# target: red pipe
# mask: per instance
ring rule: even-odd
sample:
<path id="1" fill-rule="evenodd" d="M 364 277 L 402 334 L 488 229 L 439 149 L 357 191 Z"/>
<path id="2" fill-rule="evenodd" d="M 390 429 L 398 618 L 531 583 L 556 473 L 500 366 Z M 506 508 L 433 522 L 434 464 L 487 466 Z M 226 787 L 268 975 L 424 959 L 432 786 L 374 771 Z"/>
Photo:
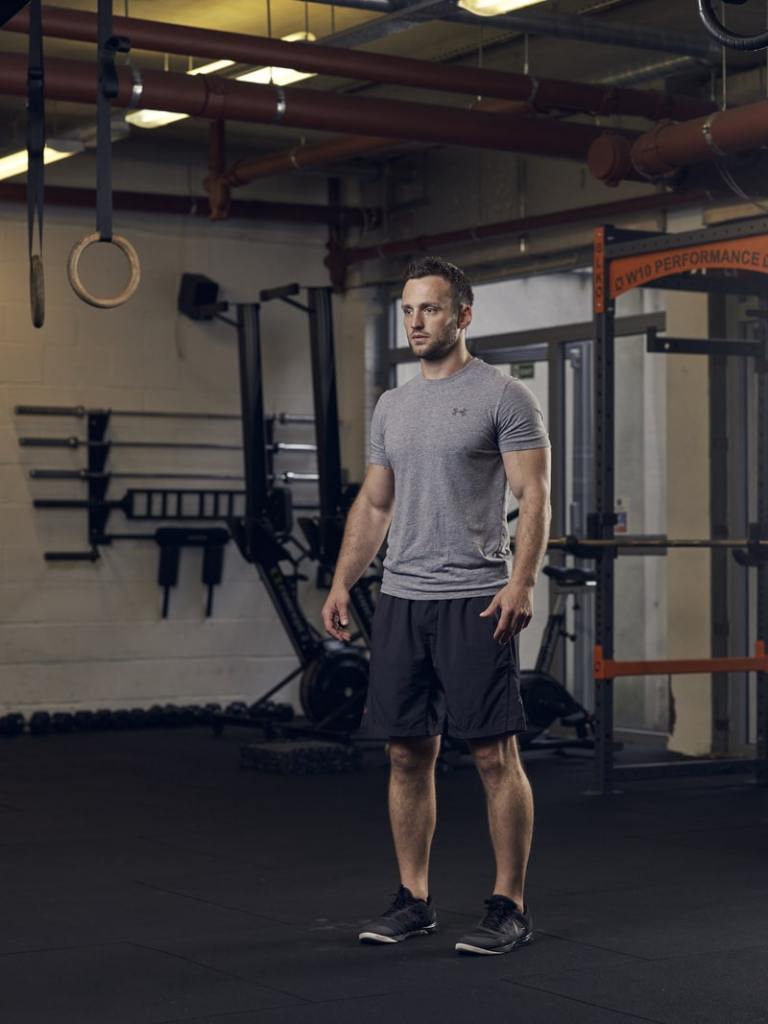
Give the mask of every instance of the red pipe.
<path id="1" fill-rule="evenodd" d="M 246 184 L 256 179 L 311 166 L 319 166 L 339 160 L 349 159 L 396 145 L 394 140 L 369 136 L 343 136 L 314 144 L 298 145 L 290 149 L 266 154 L 249 160 L 243 159 L 236 161 L 224 174 L 225 182 L 232 187 Z M 516 113 L 520 114 L 533 113 L 527 104 L 495 100 L 484 100 L 472 104 L 471 109 L 489 112 Z"/>
<path id="2" fill-rule="evenodd" d="M 398 139 L 471 146 L 585 161 L 590 144 L 601 134 L 601 128 L 560 122 L 556 124 L 532 118 L 473 111 L 444 106 L 334 94 L 331 102 L 325 93 L 293 87 L 288 91 L 274 86 L 238 82 L 211 75 L 199 76 L 157 71 L 144 71 L 141 103 L 144 107 L 182 113 L 197 117 L 234 120 L 329 131 L 364 133 L 374 124 L 378 135 Z M 45 92 L 46 98 L 93 104 L 96 98 L 96 63 L 55 60 L 45 61 Z M 26 56 L 7 53 L 0 63 L 0 93 L 26 95 Z M 112 103 L 119 108 L 129 106 L 133 81 L 129 68 L 118 65 L 119 93 Z"/>
<path id="3" fill-rule="evenodd" d="M 693 192 L 654 194 L 606 203 L 573 208 L 501 222 L 368 246 L 338 250 L 326 257 L 326 265 L 342 263 L 347 266 L 366 260 L 406 254 L 421 251 L 439 251 L 444 247 L 467 244 L 491 238 L 529 233 L 533 231 L 581 222 L 599 223 L 610 217 L 691 205 L 700 202 L 708 196 L 704 191 Z"/>
<path id="4" fill-rule="evenodd" d="M 539 112 L 555 110 L 601 114 L 623 114 L 657 119 L 664 118 L 687 119 L 712 110 L 714 106 L 710 101 L 683 96 L 672 96 L 659 91 L 624 89 L 552 79 L 536 79 L 528 75 L 439 63 L 300 42 L 288 43 L 281 40 L 132 18 L 113 17 L 113 32 L 131 39 L 132 48 L 195 56 L 211 60 L 225 58 L 252 65 L 281 66 L 333 76 L 411 86 L 421 88 L 531 102 Z M 96 15 L 47 5 L 43 11 L 44 35 L 89 42 L 97 41 Z M 8 31 L 28 32 L 29 14 L 24 10 L 8 21 L 4 27 Z"/>
<path id="5" fill-rule="evenodd" d="M 615 185 L 629 177 L 639 175 L 650 178 L 669 177 L 679 169 L 698 163 L 715 161 L 726 155 L 742 152 L 768 143 L 768 101 L 763 100 L 729 110 L 717 111 L 707 116 L 677 124 L 662 122 L 636 139 L 633 143 L 612 134 L 605 134 L 590 147 L 588 163 L 592 174 L 609 185 Z"/>

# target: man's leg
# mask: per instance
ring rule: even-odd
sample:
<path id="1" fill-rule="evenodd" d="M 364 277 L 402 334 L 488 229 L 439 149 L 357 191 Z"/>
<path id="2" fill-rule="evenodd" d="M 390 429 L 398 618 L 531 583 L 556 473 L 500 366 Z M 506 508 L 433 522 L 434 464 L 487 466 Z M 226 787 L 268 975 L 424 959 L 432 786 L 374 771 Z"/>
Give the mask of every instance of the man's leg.
<path id="1" fill-rule="evenodd" d="M 526 870 L 531 844 L 534 817 L 532 791 L 519 756 L 517 741 L 514 736 L 505 735 L 478 740 L 468 740 L 486 792 L 490 833 L 496 861 L 496 879 L 493 892 L 514 900 L 522 911 L 524 907 L 524 889 Z"/>
<path id="2" fill-rule="evenodd" d="M 389 783 L 389 814 L 402 885 L 408 888 L 416 899 L 426 899 L 428 895 L 428 877 L 429 855 L 436 822 L 435 766 L 440 747 L 440 737 L 391 738 L 388 745 L 391 769 Z"/>

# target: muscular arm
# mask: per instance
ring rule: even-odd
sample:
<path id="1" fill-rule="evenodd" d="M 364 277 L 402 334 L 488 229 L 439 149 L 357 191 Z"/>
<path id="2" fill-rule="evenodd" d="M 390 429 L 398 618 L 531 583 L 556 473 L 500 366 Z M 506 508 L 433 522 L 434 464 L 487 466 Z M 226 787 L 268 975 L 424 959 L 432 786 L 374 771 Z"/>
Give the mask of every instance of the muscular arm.
<path id="1" fill-rule="evenodd" d="M 381 547 L 388 532 L 393 517 L 395 488 L 393 469 L 376 464 L 369 464 L 365 479 L 347 517 L 343 539 L 335 569 L 333 583 L 350 589 L 365 571 Z"/>
<path id="2" fill-rule="evenodd" d="M 533 588 L 546 552 L 551 518 L 550 497 L 550 449 L 543 448 L 502 453 L 508 483 L 519 505 L 519 516 L 515 540 L 515 553 L 510 587 Z"/>

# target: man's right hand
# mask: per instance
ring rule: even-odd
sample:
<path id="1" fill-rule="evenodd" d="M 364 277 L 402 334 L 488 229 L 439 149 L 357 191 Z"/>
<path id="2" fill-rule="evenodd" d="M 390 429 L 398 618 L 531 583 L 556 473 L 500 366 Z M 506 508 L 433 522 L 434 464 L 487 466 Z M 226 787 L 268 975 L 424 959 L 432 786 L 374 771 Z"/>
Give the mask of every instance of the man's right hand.
<path id="1" fill-rule="evenodd" d="M 322 619 L 327 633 L 336 639 L 346 642 L 351 641 L 351 634 L 345 629 L 349 624 L 349 592 L 347 588 L 334 583 L 322 610 Z"/>

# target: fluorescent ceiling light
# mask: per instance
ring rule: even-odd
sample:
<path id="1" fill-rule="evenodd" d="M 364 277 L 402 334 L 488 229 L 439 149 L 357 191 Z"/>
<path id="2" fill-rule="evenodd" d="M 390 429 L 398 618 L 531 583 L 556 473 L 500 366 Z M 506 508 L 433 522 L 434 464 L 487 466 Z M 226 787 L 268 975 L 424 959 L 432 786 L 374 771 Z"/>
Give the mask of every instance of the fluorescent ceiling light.
<path id="1" fill-rule="evenodd" d="M 45 164 L 50 164 L 82 152 L 85 147 L 80 141 L 73 139 L 56 139 L 49 140 L 44 149 L 43 158 Z M 26 149 L 0 158 L 0 181 L 27 172 L 28 168 L 28 158 Z"/>
<path id="2" fill-rule="evenodd" d="M 254 82 L 262 84 L 268 84 L 272 83 L 278 86 L 288 85 L 307 78 L 315 77 L 316 73 L 302 72 L 293 69 L 280 67 L 264 67 L 259 69 L 236 76 L 238 81 Z M 306 42 L 316 41 L 315 33 L 304 31 L 298 31 L 282 37 L 282 41 L 291 42 L 299 41 Z"/>
<path id="3" fill-rule="evenodd" d="M 278 86 L 284 86 L 310 77 L 314 77 L 314 73 L 300 72 L 290 68 L 265 67 L 236 76 L 238 81 L 254 82 L 264 84 L 272 83 Z M 155 128 L 164 126 L 189 117 L 187 114 L 147 109 L 140 109 L 126 114 L 125 120 L 136 127 L 143 128 Z M 187 73 L 195 75 L 214 73 L 231 66 L 236 62 L 229 60 L 218 60 L 191 70 Z M 315 41 L 316 37 L 313 32 L 299 31 L 282 37 L 283 41 L 291 42 L 298 41 Z"/>
<path id="4" fill-rule="evenodd" d="M 274 67 L 265 67 L 237 76 L 237 81 L 253 82 L 267 85 L 271 83 L 277 86 L 285 86 L 307 78 L 314 77 L 316 73 L 301 72 L 290 68 Z"/>
<path id="5" fill-rule="evenodd" d="M 476 15 L 489 17 L 508 13 L 532 5 L 543 2 L 543 0 L 458 0 L 458 6 Z"/>

